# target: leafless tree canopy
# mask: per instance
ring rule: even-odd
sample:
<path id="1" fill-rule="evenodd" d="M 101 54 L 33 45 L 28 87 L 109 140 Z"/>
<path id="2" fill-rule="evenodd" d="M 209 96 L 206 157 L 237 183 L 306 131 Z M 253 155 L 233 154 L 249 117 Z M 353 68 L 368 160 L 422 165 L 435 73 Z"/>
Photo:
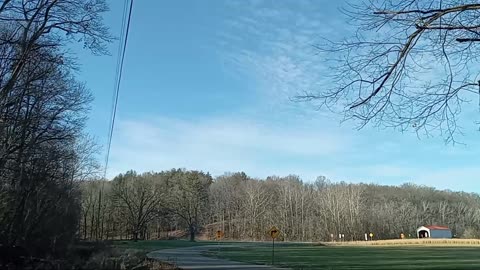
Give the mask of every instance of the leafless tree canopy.
<path id="1" fill-rule="evenodd" d="M 142 176 L 137 176 L 135 172 L 128 172 L 124 175 L 119 175 L 113 182 L 111 195 L 116 207 L 122 215 L 124 219 L 128 222 L 128 226 L 133 235 L 134 240 L 138 240 L 141 233 L 144 232 L 144 228 L 157 216 L 160 204 L 163 200 L 165 195 L 163 187 L 161 186 L 162 182 L 155 180 L 155 175 L 146 174 Z"/>
<path id="2" fill-rule="evenodd" d="M 104 0 L 89 1 L 85 0 L 78 1 L 74 0 L 41 0 L 37 1 L 5 0 L 0 7 L 0 32 L 1 38 L 0 43 L 1 47 L 0 86 L 0 104 L 7 109 L 11 104 L 6 100 L 23 72 L 28 59 L 46 48 L 55 49 L 57 53 L 41 60 L 64 65 L 71 64 L 67 60 L 68 55 L 64 46 L 72 42 L 83 42 L 85 48 L 89 49 L 94 53 L 106 53 L 105 43 L 111 40 L 106 27 L 102 25 L 101 14 L 108 10 Z"/>
<path id="3" fill-rule="evenodd" d="M 95 181 L 82 183 L 83 207 L 80 233 L 84 239 L 165 239 L 171 237 L 183 237 L 199 233 L 203 239 L 214 239 L 216 230 L 223 230 L 227 240 L 270 240 L 266 231 L 274 225 L 281 230 L 280 241 L 341 241 L 339 234 L 345 235 L 344 240 L 364 240 L 365 233 L 373 232 L 377 239 L 399 238 L 401 233 L 415 237 L 415 230 L 419 225 L 433 224 L 449 226 L 458 237 L 480 237 L 480 197 L 476 194 L 436 190 L 432 188 L 407 184 L 398 187 L 367 184 L 332 183 L 323 176 L 311 183 L 303 182 L 298 176 L 292 175 L 281 177 L 274 176 L 256 180 L 243 173 L 232 173 L 217 177 L 212 181 L 206 173 L 174 169 L 155 173 L 137 174 L 131 171 L 120 175 L 110 182 Z M 103 184 L 105 200 L 99 200 Z"/>
<path id="4" fill-rule="evenodd" d="M 343 9 L 349 20 L 348 25 L 352 25 L 356 30 L 340 42 L 328 40 L 317 46 L 326 63 L 331 66 L 327 90 L 306 92 L 300 96 L 298 100 L 319 102 L 331 109 L 343 108 L 346 118 L 358 120 L 361 127 L 369 123 L 380 126 L 397 128 L 401 130 L 414 129 L 417 133 L 430 134 L 434 131 L 442 134 L 448 142 L 454 142 L 454 135 L 461 131 L 457 126 L 457 120 L 466 102 L 478 99 L 480 78 L 478 68 L 480 37 L 480 5 L 477 1 L 465 0 L 369 0 L 361 2 L 353 1 Z"/>
<path id="5" fill-rule="evenodd" d="M 105 53 L 105 43 L 112 40 L 102 23 L 100 14 L 107 10 L 104 0 L 5 0 L 0 2 L 0 245 L 6 247 L 17 245 L 25 247 L 33 255 L 61 255 L 77 233 L 81 208 L 80 191 L 78 187 L 78 181 L 92 178 L 98 167 L 92 155 L 97 151 L 92 139 L 82 133 L 92 97 L 83 83 L 77 81 L 72 72 L 76 67 L 73 57 L 64 46 L 71 42 L 83 42 L 85 47 L 95 53 Z"/>
<path id="6" fill-rule="evenodd" d="M 209 223 L 209 189 L 213 181 L 209 174 L 198 171 L 187 171 L 180 168 L 167 171 L 138 174 L 133 170 L 117 176 L 111 181 L 91 181 L 82 183 L 82 222 L 80 232 L 82 238 L 95 240 L 123 238 L 135 240 L 142 239 L 160 238 L 170 231 L 186 231 L 193 242 L 202 225 Z"/>

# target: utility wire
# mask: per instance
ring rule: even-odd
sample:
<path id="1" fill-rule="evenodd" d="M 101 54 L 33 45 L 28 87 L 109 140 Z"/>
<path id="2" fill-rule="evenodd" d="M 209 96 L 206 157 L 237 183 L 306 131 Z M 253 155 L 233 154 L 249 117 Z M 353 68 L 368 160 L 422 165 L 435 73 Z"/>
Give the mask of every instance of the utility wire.
<path id="1" fill-rule="evenodd" d="M 102 196 L 106 179 L 106 174 L 108 166 L 109 157 L 115 121 L 117 107 L 120 88 L 120 85 L 122 74 L 128 35 L 130 23 L 133 4 L 133 0 L 130 0 L 130 4 L 128 14 L 128 20 L 127 17 L 127 12 L 128 0 L 125 0 L 124 4 L 124 8 L 122 16 L 121 32 L 117 60 L 114 87 L 112 99 L 112 104 L 110 118 L 111 123 L 110 124 L 109 131 L 107 135 L 108 140 L 107 144 L 107 148 L 105 160 L 105 166 L 103 175 L 102 188 L 99 190 L 97 218 L 97 229 L 100 225 L 100 215 L 102 204 Z M 99 239 L 97 235 L 97 241 L 103 238 L 101 234 Z M 101 224 L 103 228 L 103 218 Z"/>
<path id="2" fill-rule="evenodd" d="M 119 46 L 119 50 L 117 62 L 116 79 L 114 87 L 114 93 L 112 110 L 111 115 L 111 122 L 108 136 L 107 149 L 106 153 L 104 173 L 103 177 L 105 180 L 109 161 L 109 157 L 113 135 L 117 109 L 120 89 L 123 70 L 123 66 L 126 52 L 130 25 L 133 7 L 133 1 L 135 0 L 130 0 L 130 4 L 128 10 L 128 17 L 126 16 L 127 12 L 127 3 L 125 5 L 122 22 L 122 30 L 121 35 L 122 35 Z M 125 22 L 125 17 L 126 19 L 126 25 Z"/>
<path id="3" fill-rule="evenodd" d="M 116 68 L 114 79 L 114 87 L 112 93 L 110 114 L 109 119 L 110 123 L 109 124 L 109 128 L 107 132 L 107 139 L 109 138 L 111 130 L 111 123 L 113 115 L 114 106 L 117 89 L 119 73 L 121 57 L 123 50 L 123 46 L 125 33 L 125 29 L 127 17 L 128 7 L 128 0 L 125 0 L 124 3 L 122 16 L 121 27 L 120 39 L 118 44 Z M 108 139 L 107 142 L 108 144 Z"/>

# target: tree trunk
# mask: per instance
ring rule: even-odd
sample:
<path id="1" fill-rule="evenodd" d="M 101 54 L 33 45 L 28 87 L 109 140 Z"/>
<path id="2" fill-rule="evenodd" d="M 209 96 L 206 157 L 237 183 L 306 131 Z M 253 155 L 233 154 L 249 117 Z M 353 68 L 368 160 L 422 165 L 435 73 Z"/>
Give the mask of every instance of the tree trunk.
<path id="1" fill-rule="evenodd" d="M 90 240 L 94 239 L 93 238 L 94 229 L 95 219 L 95 204 L 93 204 L 92 207 L 91 223 L 90 230 Z"/>
<path id="2" fill-rule="evenodd" d="M 87 214 L 86 212 L 84 216 L 83 220 L 84 218 L 84 222 L 83 226 L 84 224 L 83 232 L 84 240 L 88 239 L 87 238 Z"/>
<path id="3" fill-rule="evenodd" d="M 189 227 L 190 239 L 191 242 L 194 242 L 195 240 L 195 227 L 192 223 Z"/>
<path id="4" fill-rule="evenodd" d="M 133 233 L 133 237 L 135 242 L 139 241 L 138 240 L 138 235 L 139 233 L 137 229 L 135 229 Z"/>

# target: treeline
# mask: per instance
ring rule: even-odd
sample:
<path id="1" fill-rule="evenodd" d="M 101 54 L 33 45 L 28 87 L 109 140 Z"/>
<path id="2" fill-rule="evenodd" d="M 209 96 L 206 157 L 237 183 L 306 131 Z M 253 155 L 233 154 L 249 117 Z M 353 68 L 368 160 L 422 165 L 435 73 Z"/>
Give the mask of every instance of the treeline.
<path id="1" fill-rule="evenodd" d="M 198 232 L 213 239 L 215 230 L 224 230 L 226 239 L 239 240 L 267 240 L 266 231 L 275 224 L 282 232 L 281 237 L 283 241 L 327 241 L 338 240 L 338 234 L 345 234 L 345 240 L 363 240 L 365 233 L 373 232 L 376 239 L 399 238 L 401 233 L 414 238 L 416 227 L 433 224 L 449 226 L 457 237 L 480 237 L 480 196 L 463 192 L 441 191 L 432 188 L 410 184 L 399 186 L 385 186 L 370 184 L 333 183 L 322 177 L 311 183 L 304 182 L 297 176 L 278 177 L 274 176 L 263 179 L 250 178 L 244 173 L 225 174 L 214 179 L 207 173 L 176 169 L 157 173 L 137 174 L 132 171 L 120 175 L 111 181 L 84 182 L 83 188 L 81 237 L 85 239 L 153 239 L 165 238 L 167 232 L 183 230 L 193 239 Z"/>
<path id="2" fill-rule="evenodd" d="M 111 181 L 87 181 L 82 186 L 82 218 L 80 234 L 83 239 L 97 240 L 120 239 L 142 239 L 161 238 L 163 232 L 180 229 L 188 231 L 191 240 L 193 240 L 201 225 L 208 223 L 209 189 L 213 181 L 212 177 L 207 173 L 174 169 L 174 170 L 157 173 L 150 173 L 138 174 L 133 171 L 118 175 Z"/>

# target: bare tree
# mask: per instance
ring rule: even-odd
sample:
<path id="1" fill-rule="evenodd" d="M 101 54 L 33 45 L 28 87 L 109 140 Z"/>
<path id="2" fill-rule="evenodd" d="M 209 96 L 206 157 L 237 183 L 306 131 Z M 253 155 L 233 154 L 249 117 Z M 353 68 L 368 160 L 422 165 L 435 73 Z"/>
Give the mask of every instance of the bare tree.
<path id="1" fill-rule="evenodd" d="M 316 46 L 330 68 L 331 74 L 324 74 L 328 79 L 326 89 L 319 92 L 307 91 L 297 98 L 302 101 L 313 101 L 336 111 L 343 111 L 345 118 L 359 121 L 360 128 L 371 122 L 375 125 L 396 128 L 403 130 L 413 129 L 418 134 L 430 134 L 435 131 L 443 135 L 447 142 L 455 142 L 454 135 L 461 131 L 457 125 L 457 120 L 465 103 L 479 94 L 480 80 L 479 74 L 475 67 L 478 60 L 480 42 L 480 5 L 477 1 L 465 0 L 369 0 L 360 2 L 353 1 L 343 10 L 351 24 L 357 29 L 341 42 L 328 40 Z"/>
<path id="2" fill-rule="evenodd" d="M 210 190 L 210 195 L 212 210 L 212 222 L 221 222 L 221 227 L 216 229 L 225 229 L 226 237 L 233 238 L 243 237 L 243 233 L 244 229 L 242 225 L 243 221 L 245 193 L 245 182 L 249 180 L 248 176 L 242 172 L 240 173 L 226 174 L 216 178 L 212 184 Z"/>
<path id="3" fill-rule="evenodd" d="M 190 241 L 194 241 L 196 234 L 204 219 L 208 216 L 209 188 L 212 182 L 211 176 L 202 172 L 195 171 L 174 170 L 170 172 L 171 178 L 169 181 L 171 186 L 171 191 L 168 193 L 169 195 L 167 207 L 169 211 L 173 213 L 184 221 L 188 228 L 190 239 Z"/>
<path id="4" fill-rule="evenodd" d="M 205 234 L 218 229 L 224 230 L 227 238 L 234 240 L 269 240 L 266 230 L 273 225 L 277 226 L 282 232 L 279 240 L 290 241 L 322 241 L 341 240 L 337 235 L 344 234 L 344 240 L 364 240 L 364 233 L 374 232 L 376 239 L 386 239 L 397 238 L 403 233 L 406 237 L 415 237 L 415 231 L 418 226 L 431 224 L 448 226 L 459 236 L 471 236 L 473 232 L 480 232 L 480 195 L 438 190 L 432 188 L 407 184 L 400 186 L 383 186 L 371 184 L 361 184 L 333 183 L 320 176 L 314 184 L 304 183 L 299 177 L 292 175 L 284 177 L 269 177 L 265 180 L 251 178 L 243 173 L 225 174 L 212 181 L 209 175 L 201 172 L 174 169 L 157 173 L 147 173 L 139 175 L 132 172 L 120 175 L 112 182 L 88 181 L 82 183 L 83 199 L 81 234 L 88 239 L 105 239 L 128 238 L 149 239 L 152 235 L 160 238 L 163 232 L 185 228 L 190 239 L 195 239 L 197 232 Z M 102 202 L 100 205 L 99 196 L 102 184 L 105 184 Z"/>
<path id="5" fill-rule="evenodd" d="M 9 96 L 12 104 L 3 114 L 3 129 L 1 135 L 0 167 L 2 199 L 6 201 L 6 210 L 0 212 L 2 242 L 10 245 L 21 243 L 34 247 L 33 242 L 43 241 L 50 236 L 54 237 L 50 244 L 53 252 L 56 244 L 62 242 L 55 237 L 71 235 L 71 228 L 65 229 L 51 223 L 57 218 L 66 217 L 78 213 L 79 199 L 75 181 L 89 165 L 82 163 L 80 152 L 76 152 L 87 110 L 87 105 L 91 99 L 83 84 L 76 82 L 67 71 L 52 63 L 41 61 L 55 53 L 48 49 L 43 49 L 38 51 L 25 62 L 24 71 L 17 81 L 21 86 L 16 85 Z M 43 230 L 50 230 L 57 227 L 58 236 L 54 230 L 50 234 Z M 75 222 L 69 226 L 76 228 Z"/>
<path id="6" fill-rule="evenodd" d="M 94 145 L 83 133 L 89 103 L 93 99 L 84 84 L 76 81 L 71 72 L 76 68 L 73 57 L 65 48 L 65 44 L 82 39 L 86 47 L 95 53 L 105 52 L 105 43 L 111 40 L 106 28 L 101 21 L 101 13 L 107 10 L 103 0 L 86 1 L 50 0 L 29 1 L 7 0 L 0 2 L 0 244 L 5 246 L 20 245 L 39 255 L 57 255 L 64 251 L 76 234 L 81 210 L 80 193 L 77 181 L 92 177 L 97 167 L 94 158 Z"/>
<path id="7" fill-rule="evenodd" d="M 91 222 L 94 223 L 96 199 L 95 193 L 96 194 L 95 186 L 96 187 L 95 182 L 85 182 L 81 185 L 82 197 L 82 213 L 81 211 L 82 218 L 82 222 L 80 225 L 82 237 L 85 241 L 87 238 L 93 238 L 93 226 L 89 226 L 88 222 L 90 217 Z M 88 228 L 90 228 L 90 237 L 88 235 Z"/>
<path id="8" fill-rule="evenodd" d="M 268 189 L 261 181 L 255 180 L 252 180 L 244 182 L 245 197 L 243 203 L 243 208 L 245 212 L 246 217 L 249 217 L 244 219 L 244 229 L 248 238 L 256 240 L 264 235 L 262 226 L 261 217 L 265 215 L 267 211 L 270 211 L 269 204 L 272 196 Z"/>
<path id="9" fill-rule="evenodd" d="M 22 72 L 29 57 L 40 47 L 59 47 L 71 42 L 83 41 L 85 47 L 96 53 L 106 53 L 105 43 L 112 39 L 102 21 L 101 13 L 109 10 L 104 0 L 46 0 L 32 1 L 10 0 L 3 2 L 0 8 L 0 23 L 3 28 L 9 30 L 7 35 L 0 41 L 2 45 L 15 45 L 15 53 L 2 58 L 2 62 L 9 65 L 10 71 L 3 74 L 0 86 L 0 101 L 4 102 L 2 105 L 8 107 L 9 103 L 5 103 L 5 100 L 10 94 Z"/>
<path id="10" fill-rule="evenodd" d="M 131 171 L 123 175 L 118 176 L 114 179 L 111 196 L 116 205 L 126 219 L 129 225 L 135 241 L 139 239 L 142 233 L 142 240 L 148 223 L 153 220 L 157 212 L 163 196 L 160 189 L 160 185 L 151 178 L 146 175 L 141 176 L 137 176 L 135 172 Z"/>

